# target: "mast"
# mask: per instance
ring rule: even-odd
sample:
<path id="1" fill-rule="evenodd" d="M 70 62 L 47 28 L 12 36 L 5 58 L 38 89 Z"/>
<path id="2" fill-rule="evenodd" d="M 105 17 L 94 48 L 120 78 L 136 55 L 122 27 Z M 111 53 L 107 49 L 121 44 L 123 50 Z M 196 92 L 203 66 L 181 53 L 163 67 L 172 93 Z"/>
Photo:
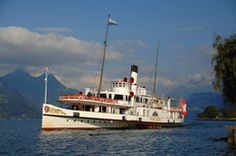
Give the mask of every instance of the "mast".
<path id="1" fill-rule="evenodd" d="M 155 97 L 156 91 L 156 84 L 157 76 L 158 62 L 159 48 L 159 41 L 157 44 L 156 58 L 155 71 L 154 83 L 153 88 L 153 93 Z"/>
<path id="2" fill-rule="evenodd" d="M 99 97 L 100 95 L 102 82 L 103 76 L 104 66 L 106 53 L 107 43 L 108 35 L 109 25 L 117 25 L 117 22 L 111 19 L 110 14 L 109 15 L 107 20 L 106 35 L 105 34 L 104 48 L 102 62 L 101 72 L 100 74 L 100 78 L 98 90 L 97 96 Z"/>
<path id="3" fill-rule="evenodd" d="M 44 103 L 46 104 L 47 103 L 47 99 L 48 85 L 47 87 L 48 83 L 48 66 L 46 66 L 45 70 L 46 68 L 45 75 L 45 85 L 44 98 Z"/>

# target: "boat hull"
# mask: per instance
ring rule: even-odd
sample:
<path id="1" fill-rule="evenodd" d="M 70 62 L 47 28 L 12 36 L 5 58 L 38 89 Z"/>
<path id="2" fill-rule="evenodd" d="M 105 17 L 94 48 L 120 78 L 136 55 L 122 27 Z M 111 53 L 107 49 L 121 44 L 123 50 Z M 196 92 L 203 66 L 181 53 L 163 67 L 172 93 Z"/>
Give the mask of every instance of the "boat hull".
<path id="1" fill-rule="evenodd" d="M 152 128 L 169 127 L 173 127 L 182 126 L 183 120 L 176 120 L 170 119 L 166 120 L 162 119 L 156 120 L 151 120 L 151 118 L 138 116 L 134 116 L 122 114 L 95 113 L 93 112 L 76 111 L 64 109 L 47 104 L 44 104 L 43 108 L 42 123 L 42 129 L 45 130 L 49 130 L 72 129 L 133 129 Z"/>

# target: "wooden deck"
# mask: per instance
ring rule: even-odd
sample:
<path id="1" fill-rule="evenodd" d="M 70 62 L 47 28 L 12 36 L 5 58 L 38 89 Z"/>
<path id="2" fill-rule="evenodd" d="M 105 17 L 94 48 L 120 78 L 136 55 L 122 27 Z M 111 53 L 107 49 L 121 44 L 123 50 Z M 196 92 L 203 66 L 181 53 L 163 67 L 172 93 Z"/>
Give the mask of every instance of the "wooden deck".
<path id="1" fill-rule="evenodd" d="M 228 125 L 224 127 L 227 129 L 228 129 L 228 143 L 232 145 L 236 145 L 236 126 L 228 126 Z"/>

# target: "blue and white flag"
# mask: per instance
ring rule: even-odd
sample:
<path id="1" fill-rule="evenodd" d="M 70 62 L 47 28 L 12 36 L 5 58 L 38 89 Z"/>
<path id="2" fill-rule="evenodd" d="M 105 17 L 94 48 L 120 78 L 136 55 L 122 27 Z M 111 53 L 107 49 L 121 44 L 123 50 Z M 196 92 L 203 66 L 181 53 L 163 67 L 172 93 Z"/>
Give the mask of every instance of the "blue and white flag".
<path id="1" fill-rule="evenodd" d="M 110 17 L 109 16 L 108 23 L 110 25 L 117 25 L 119 24 L 115 21 Z"/>

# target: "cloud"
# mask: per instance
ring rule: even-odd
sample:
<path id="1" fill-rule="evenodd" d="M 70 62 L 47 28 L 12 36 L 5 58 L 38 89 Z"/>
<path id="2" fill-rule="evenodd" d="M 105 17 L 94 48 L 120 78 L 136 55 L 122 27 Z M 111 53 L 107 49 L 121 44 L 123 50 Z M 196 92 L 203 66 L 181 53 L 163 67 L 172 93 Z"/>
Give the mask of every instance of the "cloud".
<path id="1" fill-rule="evenodd" d="M 0 27 L 0 62 L 7 64 L 14 64 L 24 66 L 29 66 L 46 65 L 44 64 L 51 65 L 74 64 L 83 64 L 96 61 L 100 56 L 104 48 L 99 43 L 93 42 L 86 42 L 73 37 L 69 37 L 61 35 L 50 33 L 45 34 L 41 34 L 37 32 L 32 32 L 25 28 L 19 27 L 12 26 L 8 27 Z M 118 52 L 110 51 L 106 59 L 114 60 L 121 59 L 122 55 Z"/>
<path id="2" fill-rule="evenodd" d="M 187 47 L 180 44 L 174 43 L 170 47 L 174 49 L 172 50 L 178 53 L 178 55 L 172 55 L 172 56 L 173 61 L 171 62 L 177 65 L 185 66 L 185 68 L 183 68 L 188 70 L 190 68 L 186 68 L 186 65 L 190 66 L 195 69 L 201 69 L 205 68 L 206 69 L 210 69 L 211 67 L 211 60 L 212 56 L 215 52 L 211 45 L 202 44 L 198 45 L 194 45 Z"/>
<path id="3" fill-rule="evenodd" d="M 200 73 L 196 73 L 191 75 L 186 76 L 186 78 L 182 79 L 182 82 L 180 83 L 184 84 L 188 84 L 188 86 L 197 85 L 199 86 L 210 85 L 212 84 L 212 75 Z"/>
<path id="4" fill-rule="evenodd" d="M 157 92 L 159 95 L 163 95 L 171 93 L 172 94 L 173 93 L 178 94 L 178 91 L 180 94 L 183 90 L 196 91 L 207 89 L 211 88 L 212 82 L 212 75 L 211 75 L 207 73 L 193 73 L 195 74 L 188 75 L 184 75 L 180 77 L 173 79 L 167 77 L 161 76 L 157 77 L 157 84 L 156 89 L 157 87 Z M 152 91 L 153 87 L 154 79 L 153 77 L 145 76 L 138 78 L 138 82 L 140 86 L 145 86 L 150 90 Z"/>
<path id="5" fill-rule="evenodd" d="M 41 28 L 36 28 L 36 31 L 47 32 L 64 33 L 62 32 L 72 32 L 72 30 L 67 28 L 55 27 L 43 27 Z"/>
<path id="6" fill-rule="evenodd" d="M 176 87 L 178 84 L 178 82 L 172 80 L 165 77 L 158 77 L 157 80 L 157 90 L 161 90 L 160 91 L 161 94 L 165 93 L 171 89 Z M 154 81 L 154 78 L 153 77 L 143 76 L 144 77 L 140 77 L 138 81 L 139 81 L 138 83 L 142 86 L 147 86 L 148 89 L 152 89 Z"/>
<path id="7" fill-rule="evenodd" d="M 211 55 L 215 53 L 215 52 L 212 46 L 206 45 L 198 45 L 200 46 L 196 47 L 197 51 L 201 53 L 205 54 L 209 56 L 213 56 Z"/>
<path id="8" fill-rule="evenodd" d="M 8 26 L 10 27 L 0 27 L 0 74 L 9 72 L 18 67 L 24 67 L 33 75 L 37 76 L 44 71 L 44 66 L 48 64 L 50 72 L 58 77 L 61 82 L 65 83 L 68 87 L 72 87 L 78 89 L 82 89 L 86 87 L 96 88 L 98 85 L 99 77 L 98 73 L 93 71 L 100 71 L 98 65 L 98 61 L 103 51 L 103 46 L 97 42 L 89 41 L 82 41 L 81 39 L 70 36 L 66 36 L 52 33 L 44 33 L 34 32 L 22 27 Z M 132 59 L 135 55 L 133 54 L 137 49 L 142 50 L 142 48 L 147 49 L 150 47 L 140 40 L 126 40 L 124 41 L 115 42 L 108 50 L 106 60 L 111 60 L 109 66 L 106 67 L 106 73 L 104 77 L 103 86 L 105 87 L 110 86 L 110 84 L 113 79 L 122 78 L 125 74 L 129 73 L 129 66 L 134 60 L 136 64 L 138 59 Z M 182 85 L 190 85 L 209 84 L 210 82 L 209 76 L 202 74 L 195 74 L 186 76 L 180 80 L 159 76 L 157 79 L 157 86 L 158 94 L 164 94 L 168 92 L 172 89 Z M 143 60 L 139 60 L 140 67 L 140 73 L 138 82 L 140 86 L 145 86 L 151 90 L 153 86 L 153 70 L 148 63 L 145 67 L 145 63 L 140 63 Z M 194 47 L 203 53 L 211 49 L 205 45 L 196 47 Z M 125 54 L 126 57 L 123 61 L 123 54 L 119 51 L 126 52 L 128 48 L 129 54 Z M 114 62 L 118 60 L 119 66 L 114 66 Z"/>
<path id="9" fill-rule="evenodd" d="M 117 41 L 114 43 L 113 43 L 112 47 L 117 50 L 119 51 L 128 52 L 134 52 L 139 48 L 148 48 L 148 45 L 143 42 L 144 41 L 138 40 L 125 40 L 123 41 Z"/>
<path id="10" fill-rule="evenodd" d="M 103 52 L 103 46 L 97 42 L 89 41 L 83 41 L 77 38 L 69 36 L 64 36 L 59 34 L 51 33 L 42 33 L 34 32 L 22 27 L 11 26 L 7 27 L 0 27 L 0 73 L 1 76 L 5 74 L 10 72 L 19 67 L 23 67 L 28 71 L 35 76 L 39 76 L 44 70 L 45 65 L 49 66 L 50 73 L 55 75 L 64 83 L 69 87 L 80 89 L 86 87 L 96 87 L 97 81 L 92 81 L 96 77 L 98 77 L 98 73 L 92 72 L 94 71 L 100 70 L 99 65 L 99 60 Z M 123 57 L 121 53 L 113 50 L 111 47 L 107 52 L 106 60 L 110 60 L 113 62 L 122 60 Z"/>

